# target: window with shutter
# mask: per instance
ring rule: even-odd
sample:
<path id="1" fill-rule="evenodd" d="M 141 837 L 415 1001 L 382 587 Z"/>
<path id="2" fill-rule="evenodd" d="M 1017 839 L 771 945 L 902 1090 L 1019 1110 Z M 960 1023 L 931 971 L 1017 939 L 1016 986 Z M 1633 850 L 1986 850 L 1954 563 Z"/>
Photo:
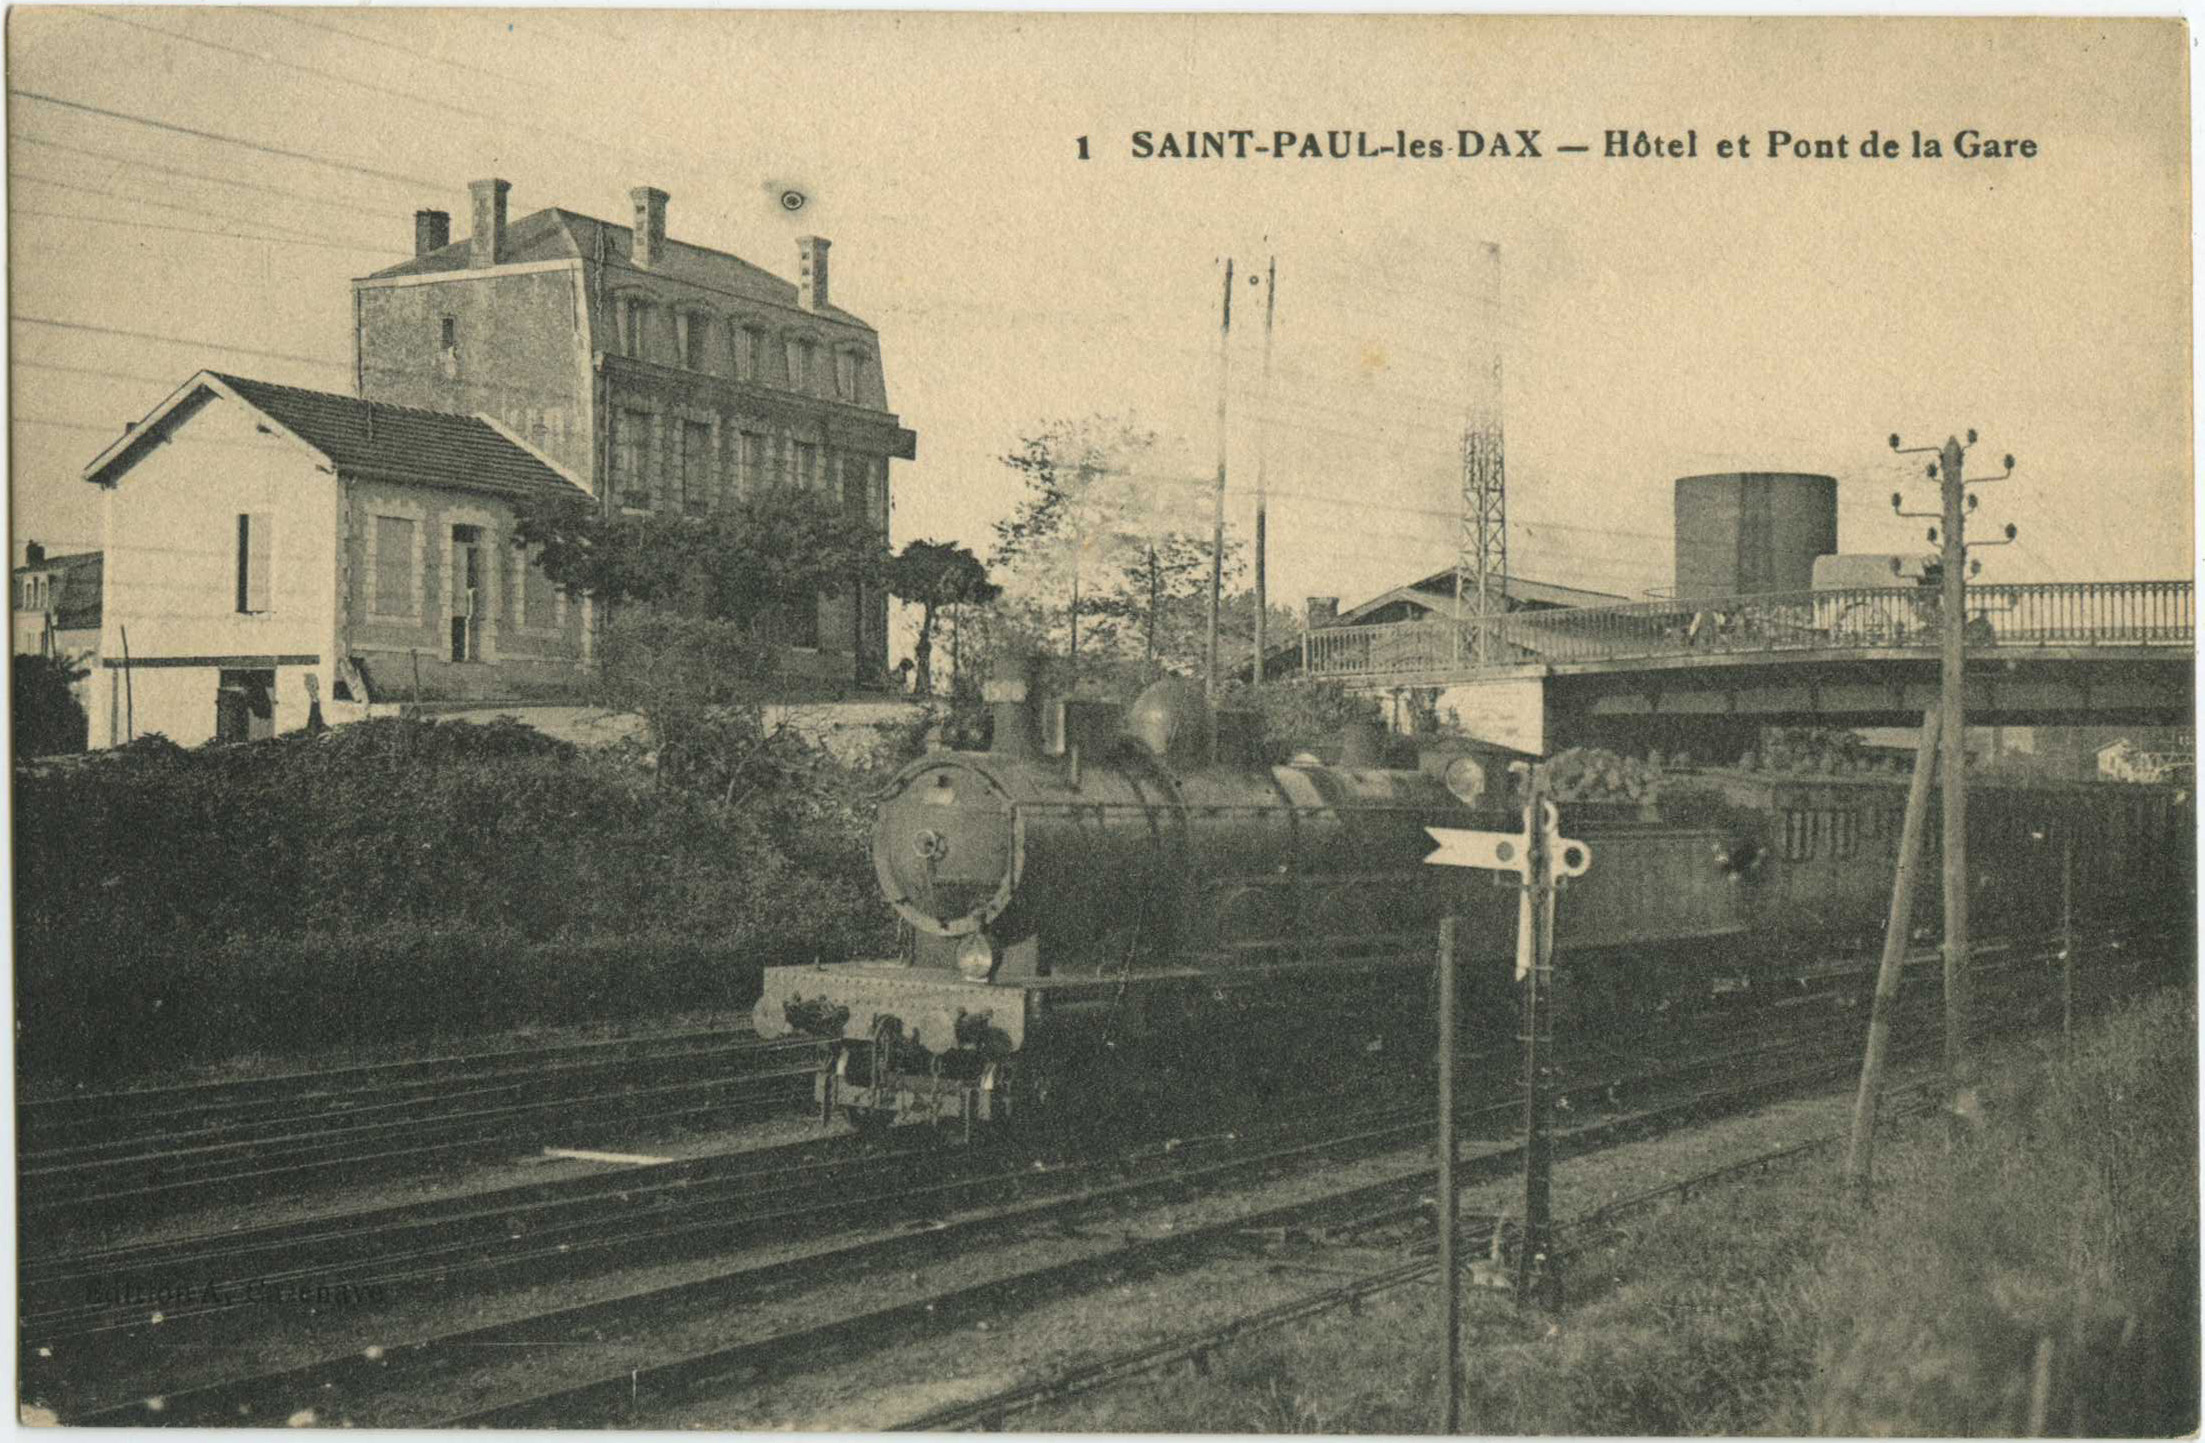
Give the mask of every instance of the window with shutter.
<path id="1" fill-rule="evenodd" d="M 522 603 L 526 625 L 535 629 L 551 629 L 556 623 L 556 602 L 553 584 L 542 569 L 540 547 L 536 556 L 530 559 L 525 549 L 515 554 L 523 574 Z"/>
<path id="2" fill-rule="evenodd" d="M 375 519 L 376 565 L 374 611 L 382 616 L 410 616 L 416 612 L 413 569 L 415 523 L 412 519 L 380 516 Z"/>
<path id="3" fill-rule="evenodd" d="M 869 498 L 868 480 L 864 458 L 856 457 L 843 457 L 841 464 L 841 485 L 844 510 L 850 519 L 862 522 L 867 518 Z"/>
<path id="4" fill-rule="evenodd" d="M 271 610 L 272 518 L 260 513 L 240 513 L 237 519 L 237 572 L 236 602 L 239 613 L 263 613 Z"/>
<path id="5" fill-rule="evenodd" d="M 756 494 L 766 483 L 766 437 L 758 432 L 743 432 L 740 436 L 740 464 L 742 489 L 747 494 Z"/>
<path id="6" fill-rule="evenodd" d="M 683 507 L 687 514 L 698 515 L 708 512 L 711 469 L 711 429 L 707 423 L 686 420 L 681 423 L 681 454 Z"/>
<path id="7" fill-rule="evenodd" d="M 613 413 L 613 432 L 611 450 L 611 489 L 618 505 L 648 509 L 651 503 L 644 473 L 644 446 L 649 417 L 645 412 L 622 408 Z"/>

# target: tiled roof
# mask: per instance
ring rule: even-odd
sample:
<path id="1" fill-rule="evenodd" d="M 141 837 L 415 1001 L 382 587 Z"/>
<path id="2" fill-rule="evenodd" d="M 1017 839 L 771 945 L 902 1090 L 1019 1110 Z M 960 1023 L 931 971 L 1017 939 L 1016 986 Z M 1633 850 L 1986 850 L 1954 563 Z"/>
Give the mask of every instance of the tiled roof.
<path id="1" fill-rule="evenodd" d="M 502 265 L 600 257 L 615 265 L 632 266 L 633 230 L 555 207 L 538 211 L 507 224 Z M 665 257 L 650 272 L 731 295 L 790 309 L 799 307 L 798 286 L 732 254 L 668 239 Z M 435 251 L 375 272 L 367 279 L 384 279 L 462 270 L 471 265 L 471 241 L 462 239 Z M 830 305 L 817 313 L 829 319 L 870 329 L 862 319 Z"/>
<path id="2" fill-rule="evenodd" d="M 480 417 L 405 407 L 212 372 L 207 373 L 327 457 L 339 471 L 435 484 L 514 497 L 573 494 L 580 489 L 540 458 Z"/>

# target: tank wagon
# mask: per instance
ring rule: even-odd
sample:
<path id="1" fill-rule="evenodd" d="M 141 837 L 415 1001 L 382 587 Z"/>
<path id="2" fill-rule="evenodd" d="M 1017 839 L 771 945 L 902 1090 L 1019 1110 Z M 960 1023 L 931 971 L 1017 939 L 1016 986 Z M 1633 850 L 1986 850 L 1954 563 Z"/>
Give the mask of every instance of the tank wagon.
<path id="1" fill-rule="evenodd" d="M 1387 767 L 1351 736 L 1338 764 L 1263 762 L 1253 715 L 1205 710 L 1198 687 L 1167 680 L 1127 707 L 1072 698 L 1033 708 L 1016 688 L 995 702 L 994 739 L 987 753 L 936 752 L 906 767 L 886 789 L 872 843 L 881 891 L 905 926 L 896 959 L 768 970 L 756 1015 L 761 1036 L 811 1033 L 832 1043 L 819 1100 L 867 1123 L 899 1114 L 983 1122 L 1070 1107 L 1110 1112 L 1239 1077 L 1324 1068 L 1427 1033 L 1435 922 L 1452 907 L 1482 983 L 1470 1005 L 1505 1007 L 1513 977 L 1516 895 L 1488 874 L 1425 866 L 1431 826 L 1520 831 L 1510 752 L 1463 743 L 1425 753 L 1414 767 Z M 1593 847 L 1592 871 L 1571 882 L 1557 941 L 1577 956 L 1737 937 L 1751 925 L 1731 824 L 1667 825 L 1635 815 L 1572 826 Z"/>

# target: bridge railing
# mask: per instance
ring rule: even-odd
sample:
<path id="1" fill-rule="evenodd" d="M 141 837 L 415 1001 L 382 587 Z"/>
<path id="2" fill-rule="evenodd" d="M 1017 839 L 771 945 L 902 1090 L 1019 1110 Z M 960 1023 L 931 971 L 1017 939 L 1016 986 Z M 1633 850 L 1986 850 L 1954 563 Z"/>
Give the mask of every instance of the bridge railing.
<path id="1" fill-rule="evenodd" d="M 1935 649 L 1941 642 L 1942 601 L 1931 587 L 1855 588 L 1516 612 L 1495 621 L 1482 663 L 1472 625 L 1443 620 L 1324 628 L 1304 634 L 1306 675 L 1334 679 L 1451 676 L 1534 663 L 1577 663 L 1697 654 Z M 1970 585 L 1968 647 L 2188 646 L 2194 643 L 2194 584 L 2188 581 Z"/>

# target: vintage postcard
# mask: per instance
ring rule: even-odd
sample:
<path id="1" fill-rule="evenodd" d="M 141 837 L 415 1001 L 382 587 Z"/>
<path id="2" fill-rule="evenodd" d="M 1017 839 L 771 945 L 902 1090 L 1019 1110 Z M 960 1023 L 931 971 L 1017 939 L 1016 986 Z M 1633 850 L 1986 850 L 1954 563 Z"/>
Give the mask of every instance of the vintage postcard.
<path id="1" fill-rule="evenodd" d="M 2191 33 L 2180 19 L 1774 19 L 21 5 L 6 20 L 17 1403 L 22 1425 L 1402 1434 L 2177 1436 L 2199 1427 Z"/>

